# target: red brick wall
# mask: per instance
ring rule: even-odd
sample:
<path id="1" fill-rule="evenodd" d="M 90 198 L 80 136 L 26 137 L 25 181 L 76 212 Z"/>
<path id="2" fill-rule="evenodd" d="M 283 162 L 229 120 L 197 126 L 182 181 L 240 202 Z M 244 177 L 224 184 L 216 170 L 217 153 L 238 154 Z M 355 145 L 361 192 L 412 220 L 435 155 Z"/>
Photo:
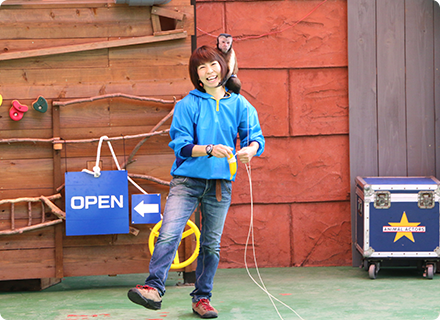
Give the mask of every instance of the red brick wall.
<path id="1" fill-rule="evenodd" d="M 243 85 L 242 94 L 257 108 L 266 140 L 266 149 L 262 157 L 252 160 L 252 178 L 254 209 L 253 223 L 257 261 L 260 267 L 317 266 L 351 265 L 351 233 L 349 194 L 348 93 L 347 49 L 347 0 L 236 1 L 210 1 L 196 0 L 197 45 L 215 45 L 216 38 L 203 32 L 216 36 L 223 32 L 231 34 L 236 40 L 234 44 L 240 69 L 238 75 Z M 240 164 L 237 179 L 233 186 L 233 204 L 229 213 L 222 242 L 221 268 L 244 267 L 244 253 L 251 217 L 249 184 L 245 168 Z M 250 245 L 247 260 L 249 265 L 254 266 Z M 272 32 L 273 34 L 256 39 L 248 38 Z M 321 2 L 321 6 L 303 20 Z"/>

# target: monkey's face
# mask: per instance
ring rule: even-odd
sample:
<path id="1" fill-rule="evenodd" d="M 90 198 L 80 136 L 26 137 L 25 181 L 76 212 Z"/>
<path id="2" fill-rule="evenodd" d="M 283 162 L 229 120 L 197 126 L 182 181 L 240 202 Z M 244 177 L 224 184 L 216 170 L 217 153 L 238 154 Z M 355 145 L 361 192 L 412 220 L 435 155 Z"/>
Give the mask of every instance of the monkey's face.
<path id="1" fill-rule="evenodd" d="M 227 53 L 230 49 L 232 45 L 232 37 L 219 36 L 218 39 L 218 49 L 222 51 L 223 53 Z"/>
<path id="2" fill-rule="evenodd" d="M 197 71 L 199 78 L 203 85 L 203 87 L 206 91 L 209 88 L 217 88 L 222 79 L 221 78 L 221 67 L 218 61 L 212 61 L 200 65 L 197 69 Z"/>

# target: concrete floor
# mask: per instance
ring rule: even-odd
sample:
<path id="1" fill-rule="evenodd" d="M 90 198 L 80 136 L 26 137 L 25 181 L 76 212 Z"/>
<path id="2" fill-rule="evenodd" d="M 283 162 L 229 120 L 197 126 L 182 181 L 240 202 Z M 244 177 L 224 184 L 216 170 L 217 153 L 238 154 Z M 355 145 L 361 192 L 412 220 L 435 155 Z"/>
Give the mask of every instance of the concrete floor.
<path id="1" fill-rule="evenodd" d="M 368 319 L 406 320 L 421 319 L 433 320 L 440 319 L 440 274 L 435 275 L 433 280 L 426 279 L 415 269 L 407 268 L 381 269 L 376 280 L 371 280 L 366 272 L 359 268 L 348 267 L 270 268 L 260 269 L 260 273 L 269 292 L 275 297 L 294 309 L 298 315 L 276 301 L 280 316 L 267 296 L 251 279 L 245 269 L 226 269 L 218 270 L 215 281 L 212 303 L 219 312 L 219 320 L 266 320 L 289 319 L 320 320 L 345 319 L 349 320 Z M 161 311 L 152 311 L 132 303 L 127 298 L 127 290 L 137 284 L 143 284 L 146 274 L 120 275 L 115 277 L 101 276 L 66 278 L 61 283 L 39 292 L 24 292 L 0 293 L 0 319 L 13 320 L 162 320 L 198 319 L 192 312 L 189 294 L 194 287 L 181 285 L 182 280 L 178 273 L 172 272 L 167 284 L 167 292 L 163 300 Z M 250 271 L 257 280 L 255 268 Z"/>

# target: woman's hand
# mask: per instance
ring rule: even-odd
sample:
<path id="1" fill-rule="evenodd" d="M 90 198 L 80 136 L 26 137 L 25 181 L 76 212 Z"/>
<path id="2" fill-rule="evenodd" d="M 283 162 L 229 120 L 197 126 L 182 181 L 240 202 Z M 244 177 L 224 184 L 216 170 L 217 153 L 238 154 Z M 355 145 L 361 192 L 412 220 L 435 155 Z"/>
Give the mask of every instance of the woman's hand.
<path id="1" fill-rule="evenodd" d="M 237 152 L 237 157 L 242 163 L 246 164 L 250 162 L 253 157 L 254 156 L 255 156 L 259 148 L 259 143 L 254 141 L 248 146 L 243 148 Z"/>
<path id="2" fill-rule="evenodd" d="M 233 148 L 224 145 L 218 144 L 216 146 L 215 144 L 211 153 L 214 157 L 221 158 L 227 157 L 229 155 L 227 154 L 232 154 L 233 150 Z"/>

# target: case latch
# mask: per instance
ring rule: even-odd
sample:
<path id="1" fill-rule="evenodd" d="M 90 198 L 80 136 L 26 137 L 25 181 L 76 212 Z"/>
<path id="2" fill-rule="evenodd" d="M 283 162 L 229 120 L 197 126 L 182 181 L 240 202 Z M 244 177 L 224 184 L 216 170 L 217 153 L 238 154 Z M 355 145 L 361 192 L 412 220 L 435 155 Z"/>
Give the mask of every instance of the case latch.
<path id="1" fill-rule="evenodd" d="M 377 191 L 375 192 L 374 207 L 377 209 L 386 209 L 390 208 L 391 204 L 391 193 L 388 191 Z"/>
<path id="2" fill-rule="evenodd" d="M 435 202 L 434 191 L 420 191 L 418 194 L 418 207 L 422 209 L 430 209 L 434 208 L 435 204 Z"/>

